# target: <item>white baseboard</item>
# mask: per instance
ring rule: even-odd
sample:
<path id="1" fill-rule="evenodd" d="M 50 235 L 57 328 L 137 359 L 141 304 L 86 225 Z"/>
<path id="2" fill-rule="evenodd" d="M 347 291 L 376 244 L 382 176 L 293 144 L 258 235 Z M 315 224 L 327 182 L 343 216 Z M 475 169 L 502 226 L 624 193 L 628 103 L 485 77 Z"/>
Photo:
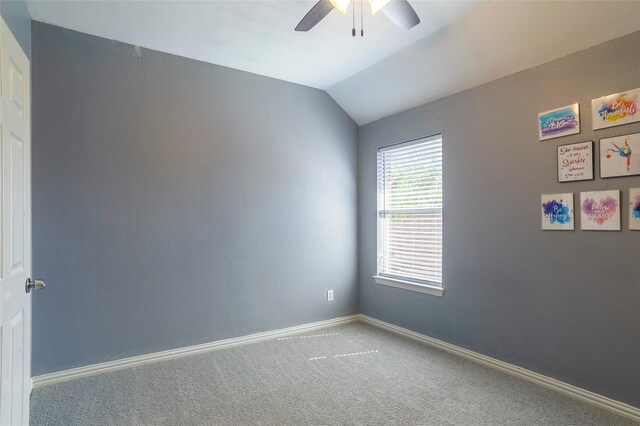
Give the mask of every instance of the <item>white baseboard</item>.
<path id="1" fill-rule="evenodd" d="M 556 391 L 573 398 L 609 411 L 640 423 L 640 409 L 632 406 L 600 395 L 566 383 L 494 358 L 448 343 L 389 323 L 361 314 L 358 316 L 362 321 L 383 329 L 423 342 L 429 345 L 446 351 L 517 377 Z"/>
<path id="2" fill-rule="evenodd" d="M 36 389 L 44 386 L 121 369 L 132 367 L 148 363 L 166 360 L 214 350 L 232 347 L 290 335 L 301 332 L 357 321 L 360 317 L 356 314 L 307 324 L 234 338 L 158 352 L 100 363 L 36 376 L 32 378 L 32 388 Z"/>

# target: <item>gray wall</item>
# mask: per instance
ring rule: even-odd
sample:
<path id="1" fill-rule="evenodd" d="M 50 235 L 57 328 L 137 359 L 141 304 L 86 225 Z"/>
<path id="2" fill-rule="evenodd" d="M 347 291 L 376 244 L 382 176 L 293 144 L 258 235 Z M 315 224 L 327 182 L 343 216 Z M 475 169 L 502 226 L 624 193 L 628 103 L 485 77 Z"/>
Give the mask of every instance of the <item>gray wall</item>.
<path id="1" fill-rule="evenodd" d="M 640 123 L 596 131 L 591 130 L 590 99 L 640 86 L 640 32 L 634 34 L 361 127 L 359 155 L 360 306 L 362 313 L 483 353 L 640 407 L 640 256 L 640 232 L 540 231 L 539 201 L 542 193 L 575 192 L 589 190 L 622 189 L 624 206 L 628 201 L 628 187 L 640 187 L 640 176 L 562 184 L 556 182 L 556 145 L 640 132 Z M 444 298 L 376 285 L 370 277 L 376 273 L 376 153 L 377 147 L 444 131 L 445 224 L 444 229 Z M 537 113 L 576 102 L 580 102 L 582 134 L 541 142 L 537 141 Z M 623 211 L 623 228 L 627 228 L 628 212 Z"/>
<path id="2" fill-rule="evenodd" d="M 10 29 L 16 39 L 30 60 L 31 57 L 31 20 L 25 4 L 23 0 L 2 0 L 0 3 L 0 14 Z"/>
<path id="3" fill-rule="evenodd" d="M 358 129 L 354 122 L 322 91 L 144 49 L 140 60 L 134 57 L 131 46 L 33 22 L 33 241 L 34 275 L 47 279 L 47 289 L 33 296 L 33 375 L 104 361 L 306 323 L 357 312 L 356 170 Z M 326 289 L 335 289 L 335 302 L 326 302 Z"/>

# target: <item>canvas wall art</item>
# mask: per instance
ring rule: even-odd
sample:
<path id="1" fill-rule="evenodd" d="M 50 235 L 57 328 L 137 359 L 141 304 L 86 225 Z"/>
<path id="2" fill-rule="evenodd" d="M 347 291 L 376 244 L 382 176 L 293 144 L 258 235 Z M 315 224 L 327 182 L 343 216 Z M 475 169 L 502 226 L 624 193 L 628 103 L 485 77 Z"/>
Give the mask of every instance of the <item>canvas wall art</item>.
<path id="1" fill-rule="evenodd" d="M 632 188 L 628 191 L 630 195 L 629 200 L 630 209 L 629 214 L 629 229 L 634 230 L 640 230 L 640 188 Z"/>
<path id="2" fill-rule="evenodd" d="M 543 230 L 575 230 L 574 211 L 574 202 L 573 193 L 565 193 L 563 194 L 547 194 L 541 196 L 542 226 Z"/>
<path id="3" fill-rule="evenodd" d="M 602 178 L 626 176 L 640 175 L 640 133 L 625 135 L 600 140 L 600 175 Z"/>
<path id="4" fill-rule="evenodd" d="M 620 198 L 620 191 L 616 190 L 610 190 L 606 191 L 584 192 L 580 193 L 581 229 L 586 230 L 611 231 L 617 231 L 621 230 Z"/>
<path id="5" fill-rule="evenodd" d="M 638 105 L 640 94 L 640 88 L 598 98 L 592 100 L 592 121 L 594 130 L 616 126 L 640 121 L 640 114 L 638 114 Z"/>
<path id="6" fill-rule="evenodd" d="M 562 182 L 588 180 L 594 179 L 593 154 L 593 141 L 587 141 L 574 144 L 563 145 L 557 146 L 558 174 L 558 181 Z"/>
<path id="7" fill-rule="evenodd" d="M 579 103 L 552 110 L 540 113 L 538 116 L 539 140 L 545 140 L 575 134 L 580 133 L 579 110 Z"/>

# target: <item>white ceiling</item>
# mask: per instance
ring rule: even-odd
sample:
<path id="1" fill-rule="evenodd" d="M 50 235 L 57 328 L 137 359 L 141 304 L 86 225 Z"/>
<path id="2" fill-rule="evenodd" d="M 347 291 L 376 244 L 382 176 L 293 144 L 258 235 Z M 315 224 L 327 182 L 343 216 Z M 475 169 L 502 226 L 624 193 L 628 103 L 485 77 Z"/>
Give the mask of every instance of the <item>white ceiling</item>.
<path id="1" fill-rule="evenodd" d="M 352 38 L 352 14 L 343 15 L 335 9 L 312 30 L 306 33 L 294 31 L 295 26 L 318 0 L 206 1 L 77 1 L 27 0 L 26 4 L 32 19 L 81 32 L 288 81 L 324 90 L 445 26 L 468 13 L 479 5 L 480 1 L 411 1 L 422 22 L 408 32 L 393 25 L 381 12 L 372 16 L 366 4 L 364 20 L 365 37 Z"/>
<path id="2" fill-rule="evenodd" d="M 483 5 L 464 18 L 441 30 L 392 55 L 363 71 L 330 88 L 328 92 L 345 111 L 360 125 L 388 116 L 442 97 L 468 89 L 602 43 L 640 29 L 640 1 L 615 2 L 611 1 L 510 1 L 496 1 Z"/>
<path id="3" fill-rule="evenodd" d="M 351 38 L 351 16 L 334 11 L 308 33 L 299 33 L 292 30 L 316 1 L 273 0 L 253 1 L 43 1 L 27 0 L 27 7 L 33 19 L 82 32 L 326 90 L 347 113 L 360 125 L 549 61 L 640 29 L 640 1 L 620 2 L 562 1 L 431 1 L 409 0 L 423 22 L 408 32 L 393 26 L 383 14 L 371 15 L 365 11 L 365 38 Z"/>

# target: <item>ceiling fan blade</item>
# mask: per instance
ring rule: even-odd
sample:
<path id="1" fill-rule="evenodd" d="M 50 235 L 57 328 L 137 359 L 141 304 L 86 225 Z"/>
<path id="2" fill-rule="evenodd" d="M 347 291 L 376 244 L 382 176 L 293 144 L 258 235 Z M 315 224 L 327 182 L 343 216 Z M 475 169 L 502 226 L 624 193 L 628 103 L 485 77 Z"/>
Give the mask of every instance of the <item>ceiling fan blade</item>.
<path id="1" fill-rule="evenodd" d="M 392 0 L 380 10 L 392 21 L 392 22 L 402 29 L 409 30 L 421 21 L 414 10 L 407 0 Z"/>
<path id="2" fill-rule="evenodd" d="M 334 7 L 329 0 L 319 0 L 309 11 L 295 28 L 295 31 L 308 31 L 312 28 L 318 23 L 329 13 L 334 9 Z"/>

